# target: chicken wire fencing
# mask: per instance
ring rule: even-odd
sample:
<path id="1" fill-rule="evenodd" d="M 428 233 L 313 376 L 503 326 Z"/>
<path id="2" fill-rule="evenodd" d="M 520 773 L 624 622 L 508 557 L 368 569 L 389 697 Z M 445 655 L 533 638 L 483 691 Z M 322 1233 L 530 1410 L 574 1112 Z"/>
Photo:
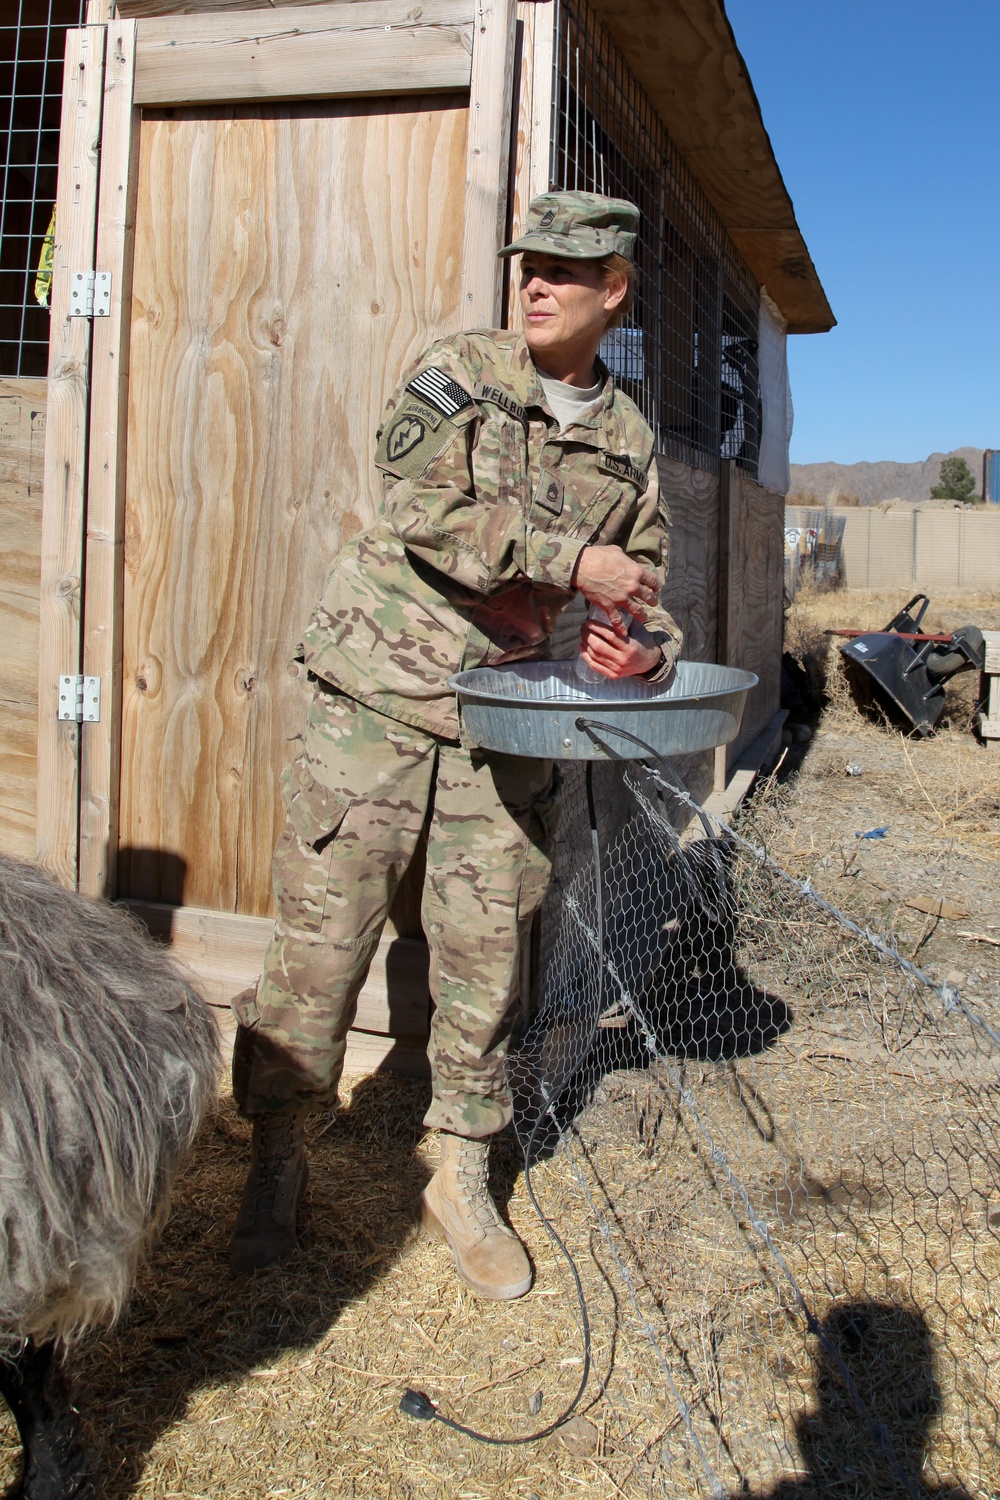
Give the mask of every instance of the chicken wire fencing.
<path id="1" fill-rule="evenodd" d="M 603 1397 L 602 1461 L 623 1494 L 817 1500 L 819 1496 L 996 1497 L 1000 1494 L 997 1430 L 1000 1401 L 1000 1036 L 994 1022 L 781 870 L 749 826 L 734 832 L 703 814 L 663 763 L 613 762 L 568 769 L 554 880 L 543 916 L 535 1005 L 509 1061 L 516 1126 L 537 1208 L 564 1240 L 581 1279 L 593 1384 Z"/>
<path id="2" fill-rule="evenodd" d="M 722 458 L 731 458 L 756 478 L 761 424 L 758 354 L 760 289 L 717 214 L 686 167 L 659 118 L 607 31 L 584 0 L 556 0 L 550 183 L 553 189 L 591 191 L 627 198 L 639 207 L 642 218 L 636 253 L 639 281 L 635 307 L 624 325 L 607 336 L 601 353 L 620 386 L 634 399 L 653 430 L 658 451 L 686 464 L 717 471 Z"/>
<path id="3" fill-rule="evenodd" d="M 54 209 L 59 145 L 63 61 L 67 29 L 84 24 L 86 0 L 7 0 L 0 15 L 0 109 L 4 133 L 0 206 L 0 377 L 40 377 L 46 374 L 49 331 L 48 292 L 44 275 L 38 274 Z"/>

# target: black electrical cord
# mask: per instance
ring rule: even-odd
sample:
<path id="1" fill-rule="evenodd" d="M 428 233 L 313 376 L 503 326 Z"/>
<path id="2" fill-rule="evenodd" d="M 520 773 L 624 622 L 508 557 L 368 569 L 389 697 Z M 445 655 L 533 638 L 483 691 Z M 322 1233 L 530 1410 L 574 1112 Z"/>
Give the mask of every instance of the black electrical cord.
<path id="1" fill-rule="evenodd" d="M 433 1420 L 477 1442 L 493 1446 L 522 1446 L 541 1441 L 565 1424 L 581 1401 L 588 1383 L 592 1364 L 592 1346 L 589 1314 L 579 1272 L 572 1254 L 538 1201 L 531 1180 L 532 1153 L 540 1127 L 553 1108 L 551 1104 L 540 1110 L 524 1147 L 525 1187 L 535 1212 L 550 1238 L 564 1257 L 573 1280 L 579 1311 L 583 1350 L 583 1368 L 579 1385 L 572 1399 L 556 1419 L 535 1433 L 516 1437 L 495 1437 L 444 1416 L 425 1393 L 408 1387 L 399 1404 L 399 1411 L 417 1420 Z M 595 875 L 595 899 L 598 951 L 603 954 L 604 944 L 603 889 L 599 838 L 593 786 L 593 761 L 586 761 L 586 793 Z M 603 965 L 599 965 L 600 1001 L 603 995 L 604 979 Z M 600 1015 L 602 1006 L 599 1002 L 596 1013 Z M 558 1097 L 558 1089 L 550 1097 Z"/>

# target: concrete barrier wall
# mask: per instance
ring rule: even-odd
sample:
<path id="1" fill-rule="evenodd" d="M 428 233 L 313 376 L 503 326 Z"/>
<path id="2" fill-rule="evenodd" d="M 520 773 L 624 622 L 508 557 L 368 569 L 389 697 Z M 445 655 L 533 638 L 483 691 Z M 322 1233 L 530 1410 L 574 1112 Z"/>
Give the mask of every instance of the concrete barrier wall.
<path id="1" fill-rule="evenodd" d="M 842 576 L 845 587 L 873 589 L 909 588 L 927 591 L 961 589 L 1000 592 L 1000 512 L 919 509 L 884 511 L 865 507 L 835 509 L 833 514 L 846 520 L 842 549 Z M 813 513 L 790 506 L 786 510 L 786 526 L 816 523 L 801 519 Z"/>

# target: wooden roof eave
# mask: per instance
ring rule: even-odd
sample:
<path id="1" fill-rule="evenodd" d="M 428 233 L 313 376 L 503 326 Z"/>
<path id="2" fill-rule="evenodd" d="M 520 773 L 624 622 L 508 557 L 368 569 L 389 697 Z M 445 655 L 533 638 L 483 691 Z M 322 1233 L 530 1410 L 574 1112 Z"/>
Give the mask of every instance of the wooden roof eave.
<path id="1" fill-rule="evenodd" d="M 787 321 L 789 333 L 828 332 L 836 321 L 802 235 L 769 138 L 754 89 L 721 0 L 591 0 L 697 181 L 722 219 L 732 239 Z"/>

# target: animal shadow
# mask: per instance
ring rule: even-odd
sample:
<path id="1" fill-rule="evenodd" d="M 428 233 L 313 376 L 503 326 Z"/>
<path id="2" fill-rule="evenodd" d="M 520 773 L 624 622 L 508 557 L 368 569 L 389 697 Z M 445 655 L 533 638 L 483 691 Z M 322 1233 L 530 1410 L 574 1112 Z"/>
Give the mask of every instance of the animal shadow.
<path id="1" fill-rule="evenodd" d="M 932 1337 L 923 1316 L 917 1311 L 872 1300 L 840 1304 L 821 1322 L 814 1362 L 815 1407 L 795 1417 L 795 1431 L 805 1472 L 764 1492 L 738 1491 L 740 1497 L 755 1494 L 755 1500 L 822 1500 L 835 1493 L 849 1494 L 859 1500 L 972 1500 L 963 1486 L 929 1484 L 922 1478 L 931 1425 L 941 1411 L 941 1394 L 936 1377 Z"/>
<path id="2" fill-rule="evenodd" d="M 383 1278 L 412 1234 L 429 1172 L 418 1156 L 428 1085 L 378 1072 L 356 1085 L 347 1108 L 309 1120 L 310 1185 L 300 1249 L 287 1261 L 248 1278 L 232 1279 L 228 1263 L 228 1239 L 248 1164 L 249 1128 L 226 1098 L 201 1134 L 187 1168 L 179 1178 L 171 1217 L 140 1276 L 127 1315 L 116 1329 L 84 1342 L 71 1357 L 71 1377 L 94 1467 L 104 1478 L 105 1500 L 122 1500 L 136 1492 L 151 1449 L 165 1429 L 182 1418 L 199 1389 L 240 1382 L 249 1371 L 263 1369 L 289 1351 L 302 1350 L 305 1358 L 337 1321 L 341 1312 Z"/>

